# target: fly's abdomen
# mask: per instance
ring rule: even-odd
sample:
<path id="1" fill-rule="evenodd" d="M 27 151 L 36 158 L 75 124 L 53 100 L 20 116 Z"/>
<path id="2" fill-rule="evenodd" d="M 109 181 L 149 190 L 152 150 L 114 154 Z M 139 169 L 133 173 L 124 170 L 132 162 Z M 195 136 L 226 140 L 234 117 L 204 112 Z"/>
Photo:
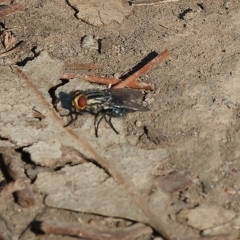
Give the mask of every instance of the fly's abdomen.
<path id="1" fill-rule="evenodd" d="M 126 116 L 127 114 L 127 110 L 123 108 L 115 107 L 114 106 L 111 110 L 111 111 L 108 112 L 107 115 L 114 117 L 120 118 Z"/>

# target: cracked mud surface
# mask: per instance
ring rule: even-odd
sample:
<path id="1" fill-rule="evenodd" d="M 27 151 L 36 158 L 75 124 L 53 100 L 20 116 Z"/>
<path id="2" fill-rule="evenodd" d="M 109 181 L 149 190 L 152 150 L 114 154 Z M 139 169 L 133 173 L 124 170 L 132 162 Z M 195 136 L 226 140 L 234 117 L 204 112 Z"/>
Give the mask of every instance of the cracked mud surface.
<path id="1" fill-rule="evenodd" d="M 94 27 L 77 19 L 72 8 L 64 1 L 41 1 L 35 0 L 28 4 L 24 11 L 15 13 L 1 20 L 1 26 L 11 29 L 17 39 L 34 43 L 53 58 L 66 63 L 94 63 L 103 65 L 103 69 L 90 73 L 99 76 L 127 76 L 148 54 L 169 49 L 172 57 L 140 78 L 147 82 L 154 82 L 157 90 L 146 93 L 146 101 L 151 112 L 130 114 L 120 123 L 116 123 L 118 127 L 123 129 L 120 136 L 140 149 L 153 150 L 165 148 L 170 155 L 156 170 L 153 176 L 163 176 L 173 172 L 181 172 L 181 175 L 171 179 L 181 179 L 182 174 L 187 180 L 185 188 L 180 191 L 173 191 L 175 186 L 170 185 L 171 177 L 167 182 L 173 192 L 169 201 L 169 217 L 175 222 L 178 211 L 198 205 L 213 205 L 232 211 L 237 215 L 240 211 L 240 150 L 240 49 L 240 4 L 238 0 L 220 1 L 182 1 L 151 6 L 142 6 L 134 7 L 133 12 L 120 24 L 115 22 L 101 27 Z M 39 217 L 49 217 L 74 221 L 79 218 L 87 222 L 93 219 L 97 223 L 102 221 L 104 226 L 118 225 L 114 220 L 105 222 L 104 217 L 53 209 L 43 204 L 44 195 L 33 185 L 33 190 L 36 195 L 36 203 L 31 209 L 23 209 L 15 203 L 13 197 L 9 197 L 0 207 L 0 217 L 2 226 L 9 231 L 13 239 L 36 239 L 35 235 L 27 229 L 28 223 Z M 71 157 L 83 162 L 82 155 L 70 146 L 62 146 L 61 150 L 64 160 L 57 166 L 46 165 L 38 171 L 51 172 L 55 168 L 68 164 Z M 21 145 L 18 135 L 14 140 L 1 129 L 0 136 L 0 146 L 12 146 L 24 154 L 22 148 L 32 149 L 27 136 L 25 144 Z M 68 88 L 78 86 L 78 81 L 62 84 L 57 78 L 55 84 L 49 83 L 45 95 L 51 105 L 53 95 Z M 21 110 L 23 118 L 27 117 L 27 125 L 39 129 L 44 128 L 37 118 L 30 119 L 30 112 L 36 99 L 30 94 L 26 107 Z M 101 53 L 97 49 L 87 50 L 81 47 L 81 39 L 87 35 L 92 35 L 106 45 Z M 34 59 L 33 53 L 20 53 L 0 59 L 1 69 L 29 58 Z M 13 98 L 3 100 L 1 114 L 7 123 L 6 111 L 11 111 L 10 105 L 17 108 L 13 101 L 14 97 L 18 100 L 19 88 L 11 91 Z M 74 124 L 73 129 L 79 133 L 86 120 L 93 117 L 87 115 Z M 102 123 L 102 136 L 107 131 L 112 131 Z M 127 220 L 124 224 L 119 220 L 124 227 L 130 225 Z M 192 236 L 197 236 L 198 232 L 193 230 Z M 57 239 L 73 239 L 65 236 Z M 51 97 L 47 91 L 52 88 Z M 55 235 L 46 239 L 56 239 Z M 8 116 L 14 118 L 14 112 Z M 53 88 L 60 83 L 59 88 Z M 93 141 L 90 136 L 85 137 Z M 1 52 L 5 52 L 2 46 Z M 5 179 L 1 174 L 1 180 Z"/>

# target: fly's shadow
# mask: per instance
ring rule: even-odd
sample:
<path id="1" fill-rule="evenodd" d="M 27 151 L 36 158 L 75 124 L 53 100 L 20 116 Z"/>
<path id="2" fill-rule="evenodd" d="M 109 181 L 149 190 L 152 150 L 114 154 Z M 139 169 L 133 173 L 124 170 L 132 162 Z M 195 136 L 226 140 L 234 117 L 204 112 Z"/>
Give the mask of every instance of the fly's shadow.
<path id="1" fill-rule="evenodd" d="M 60 103 L 62 108 L 64 109 L 71 110 L 72 108 L 72 94 L 70 93 L 63 92 L 59 92 L 59 96 L 56 101 L 56 104 L 59 104 Z"/>
<path id="2" fill-rule="evenodd" d="M 73 122 L 77 120 L 78 116 L 83 114 L 84 113 L 77 112 L 73 105 L 72 104 L 72 93 L 60 92 L 59 91 L 59 96 L 56 101 L 56 105 L 57 104 L 61 103 L 60 104 L 62 108 L 67 110 L 70 111 L 66 114 L 62 114 L 59 116 L 64 117 L 70 117 L 70 121 L 63 127 L 66 127 L 73 123 Z"/>
<path id="3" fill-rule="evenodd" d="M 152 60 L 157 56 L 158 56 L 158 53 L 154 51 L 150 53 L 147 56 L 141 60 L 141 62 L 134 66 L 131 70 L 131 71 L 128 72 L 120 77 L 120 79 L 124 79 L 128 77 L 133 74 L 139 70 L 145 65 Z"/>

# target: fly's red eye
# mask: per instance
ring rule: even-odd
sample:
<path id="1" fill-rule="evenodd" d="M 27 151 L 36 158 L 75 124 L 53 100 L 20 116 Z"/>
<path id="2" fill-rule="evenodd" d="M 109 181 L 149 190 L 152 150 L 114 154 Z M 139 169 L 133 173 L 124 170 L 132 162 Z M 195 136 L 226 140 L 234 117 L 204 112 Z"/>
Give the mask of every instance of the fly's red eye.
<path id="1" fill-rule="evenodd" d="M 86 106 L 87 102 L 87 101 L 85 96 L 81 96 L 80 98 L 79 96 L 78 103 L 79 108 L 84 108 Z"/>

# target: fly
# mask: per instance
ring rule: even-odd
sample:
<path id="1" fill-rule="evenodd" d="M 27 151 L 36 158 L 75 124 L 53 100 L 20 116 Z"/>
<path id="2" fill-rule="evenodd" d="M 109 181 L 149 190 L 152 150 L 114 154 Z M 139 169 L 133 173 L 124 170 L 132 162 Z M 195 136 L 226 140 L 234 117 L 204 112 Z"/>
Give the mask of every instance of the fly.
<path id="1" fill-rule="evenodd" d="M 94 125 L 95 127 L 95 134 L 98 138 L 98 129 L 100 122 L 104 119 L 114 131 L 115 133 L 120 134 L 114 127 L 111 121 L 112 117 L 120 118 L 125 116 L 129 113 L 137 111 L 147 111 L 150 109 L 132 101 L 138 99 L 142 97 L 142 93 L 131 89 L 107 89 L 103 90 L 93 89 L 88 90 L 84 91 L 77 90 L 71 93 L 72 103 L 72 107 L 69 114 L 67 114 L 71 116 L 71 120 L 69 122 L 66 126 L 68 126 L 77 119 L 78 115 L 84 112 L 88 112 L 95 115 Z M 72 116 L 75 115 L 75 117 Z"/>

